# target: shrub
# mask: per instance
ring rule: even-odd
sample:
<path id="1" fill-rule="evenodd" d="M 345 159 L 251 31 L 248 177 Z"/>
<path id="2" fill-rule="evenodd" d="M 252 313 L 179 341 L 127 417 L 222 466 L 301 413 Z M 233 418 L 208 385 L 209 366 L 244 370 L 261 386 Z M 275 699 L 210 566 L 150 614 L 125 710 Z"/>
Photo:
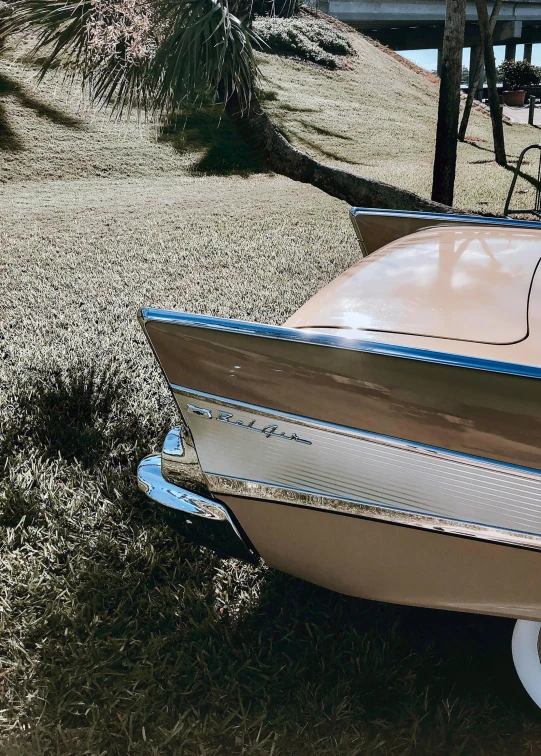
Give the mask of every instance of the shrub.
<path id="1" fill-rule="evenodd" d="M 511 61 L 513 60 L 504 60 L 498 68 L 498 78 L 513 90 L 519 90 L 529 85 L 534 85 L 539 84 L 541 77 L 541 69 L 525 60 Z"/>
<path id="2" fill-rule="evenodd" d="M 316 19 L 298 18 L 290 19 L 271 17 L 255 18 L 253 26 L 255 31 L 266 44 L 271 52 L 295 56 L 333 69 L 337 67 L 338 61 L 336 56 L 352 54 L 351 47 L 345 35 L 334 29 L 327 24 Z"/>

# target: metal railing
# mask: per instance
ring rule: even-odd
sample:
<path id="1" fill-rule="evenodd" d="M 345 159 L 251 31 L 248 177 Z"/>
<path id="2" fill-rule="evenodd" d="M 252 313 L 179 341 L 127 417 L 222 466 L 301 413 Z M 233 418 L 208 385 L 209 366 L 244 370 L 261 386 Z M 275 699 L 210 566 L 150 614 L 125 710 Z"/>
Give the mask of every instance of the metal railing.
<path id="1" fill-rule="evenodd" d="M 504 216 L 515 215 L 520 215 L 527 214 L 532 215 L 541 220 L 541 144 L 532 144 L 523 149 L 519 157 L 507 197 L 504 210 Z M 533 208 L 523 209 L 518 209 L 510 210 L 509 208 L 516 184 L 519 175 L 525 176 L 521 172 L 521 168 L 525 154 L 529 151 L 534 149 L 539 150 L 539 161 L 537 171 L 537 181 L 531 176 L 531 180 L 535 187 L 535 203 Z"/>

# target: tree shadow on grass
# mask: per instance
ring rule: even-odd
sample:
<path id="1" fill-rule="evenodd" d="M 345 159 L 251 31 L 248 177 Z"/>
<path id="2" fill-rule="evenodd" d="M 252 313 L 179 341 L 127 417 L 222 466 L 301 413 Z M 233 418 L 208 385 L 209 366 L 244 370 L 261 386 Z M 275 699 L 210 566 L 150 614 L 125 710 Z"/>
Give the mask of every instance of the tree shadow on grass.
<path id="1" fill-rule="evenodd" d="M 17 152 L 23 150 L 23 145 L 22 141 L 10 124 L 3 103 L 0 102 L 0 151 Z"/>
<path id="2" fill-rule="evenodd" d="M 294 105 L 285 102 L 281 102 L 278 106 L 280 110 L 284 110 L 288 112 L 295 113 L 322 113 L 321 108 L 313 108 Z"/>
<path id="3" fill-rule="evenodd" d="M 518 170 L 518 176 L 537 190 L 540 187 L 538 177 L 527 173 L 523 170 Z M 515 173 L 518 160 L 518 158 L 513 159 L 509 159 L 507 164 L 504 166 L 499 166 L 505 170 L 513 174 Z M 478 165 L 497 165 L 497 164 L 493 157 L 492 159 L 473 161 L 469 161 L 469 164 Z M 493 149 L 491 148 L 484 147 L 472 142 L 468 142 L 469 145 L 483 151 L 493 154 Z M 522 165 L 530 165 L 532 161 L 524 161 Z"/>
<path id="4" fill-rule="evenodd" d="M 211 175 L 237 175 L 246 176 L 264 171 L 264 165 L 259 155 L 240 138 L 229 120 L 218 107 L 191 109 L 178 116 L 175 122 L 169 125 L 164 131 L 161 139 L 170 142 L 178 152 L 183 154 L 187 152 L 200 152 L 192 168 L 195 172 Z"/>
<path id="5" fill-rule="evenodd" d="M 54 367 L 30 373 L 23 384 L 15 387 L 17 414 L 7 426 L 0 442 L 0 458 L 13 454 L 25 446 L 38 451 L 41 456 L 50 459 L 61 459 L 69 463 L 78 462 L 87 470 L 92 470 L 107 460 L 125 461 L 126 456 L 145 434 L 140 419 L 130 408 L 128 399 L 129 387 L 127 379 L 118 375 L 113 365 L 104 365 L 99 368 L 92 364 L 77 362 L 64 369 Z"/>
<path id="6" fill-rule="evenodd" d="M 15 80 L 3 73 L 0 76 L 0 99 L 8 96 L 16 98 L 22 106 L 31 110 L 38 116 L 49 120 L 57 125 L 73 128 L 80 128 L 83 124 L 82 120 L 72 116 L 46 103 L 31 94 Z M 4 105 L 0 101 L 0 150 L 9 151 L 19 151 L 24 148 L 22 141 L 11 126 Z"/>
<path id="7" fill-rule="evenodd" d="M 356 159 L 352 159 L 348 157 L 326 149 L 316 142 L 289 128 L 289 133 L 293 135 L 294 139 L 290 141 L 296 140 L 308 148 L 309 152 L 314 153 L 318 153 L 332 160 L 352 165 L 358 165 L 358 161 Z"/>
<path id="8" fill-rule="evenodd" d="M 304 119 L 299 119 L 299 122 L 306 128 L 314 132 L 319 135 L 323 136 L 327 136 L 339 139 L 345 141 L 354 141 L 353 137 L 316 125 Z"/>
<path id="9" fill-rule="evenodd" d="M 528 183 L 537 190 L 541 187 L 537 177 L 530 174 L 526 173 L 522 170 L 518 170 L 518 176 L 519 177 Z M 507 164 L 504 169 L 513 174 L 514 174 L 516 170 L 516 166 L 511 165 Z M 518 178 L 517 179 L 517 187 L 518 185 Z"/>

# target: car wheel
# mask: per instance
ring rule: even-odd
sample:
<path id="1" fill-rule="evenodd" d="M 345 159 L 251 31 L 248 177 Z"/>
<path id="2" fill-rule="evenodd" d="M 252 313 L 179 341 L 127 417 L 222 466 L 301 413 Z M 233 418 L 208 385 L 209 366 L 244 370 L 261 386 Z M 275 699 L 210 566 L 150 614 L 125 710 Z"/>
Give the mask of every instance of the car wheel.
<path id="1" fill-rule="evenodd" d="M 512 644 L 512 652 L 514 664 L 518 675 L 526 691 L 537 705 L 541 708 L 541 675 L 540 640 L 541 622 L 524 620 L 517 620 L 513 633 Z"/>

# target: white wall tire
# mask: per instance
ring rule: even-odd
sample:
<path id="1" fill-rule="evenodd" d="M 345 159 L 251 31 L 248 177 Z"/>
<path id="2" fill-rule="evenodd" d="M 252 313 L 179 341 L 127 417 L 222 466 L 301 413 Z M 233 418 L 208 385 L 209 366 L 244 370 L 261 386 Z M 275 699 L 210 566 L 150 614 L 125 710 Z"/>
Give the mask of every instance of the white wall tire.
<path id="1" fill-rule="evenodd" d="M 541 622 L 522 620 L 517 620 L 512 637 L 512 652 L 514 664 L 519 678 L 527 692 L 535 703 L 541 708 L 541 665 L 539 649 L 539 637 L 541 629 Z"/>

